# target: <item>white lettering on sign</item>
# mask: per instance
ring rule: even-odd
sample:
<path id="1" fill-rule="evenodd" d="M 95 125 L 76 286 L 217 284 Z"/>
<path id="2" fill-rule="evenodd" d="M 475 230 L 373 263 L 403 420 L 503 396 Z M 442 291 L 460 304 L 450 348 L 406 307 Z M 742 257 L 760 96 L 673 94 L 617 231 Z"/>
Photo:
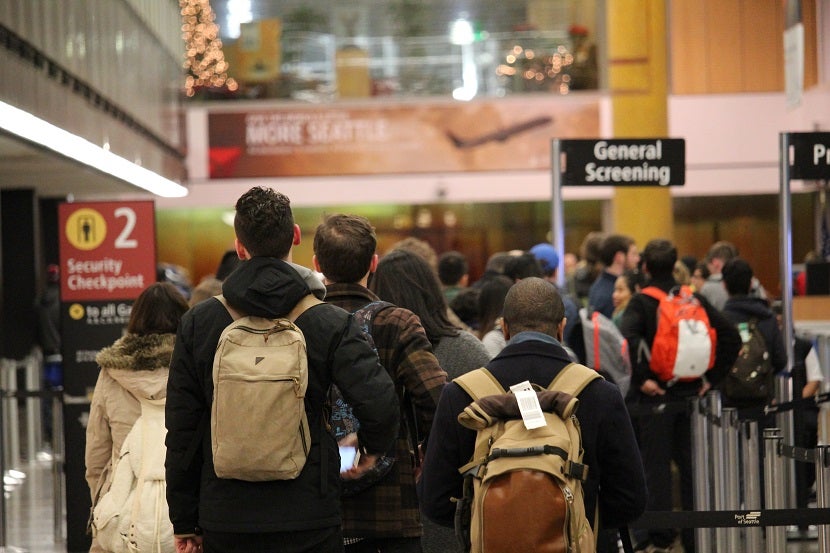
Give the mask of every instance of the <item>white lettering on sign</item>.
<path id="1" fill-rule="evenodd" d="M 103 272 L 108 273 L 112 273 L 116 275 L 120 274 L 123 264 L 123 260 L 112 259 L 107 257 L 99 260 L 90 260 L 78 261 L 71 257 L 67 262 L 68 274 L 82 274 L 99 273 Z"/>
<path id="2" fill-rule="evenodd" d="M 658 140 L 653 144 L 608 145 L 607 141 L 598 141 L 594 147 L 594 156 L 599 160 L 657 160 L 662 159 L 662 141 Z"/>
<path id="3" fill-rule="evenodd" d="M 655 182 L 662 186 L 666 186 L 670 184 L 671 180 L 671 168 L 668 166 L 663 166 L 651 165 L 645 162 L 639 166 L 600 166 L 592 162 L 585 165 L 586 182 L 593 183 L 642 183 Z"/>
<path id="4" fill-rule="evenodd" d="M 822 163 L 822 159 L 825 165 L 830 165 L 830 149 L 828 149 L 826 145 L 822 144 L 814 144 L 813 149 L 813 164 L 818 165 Z"/>

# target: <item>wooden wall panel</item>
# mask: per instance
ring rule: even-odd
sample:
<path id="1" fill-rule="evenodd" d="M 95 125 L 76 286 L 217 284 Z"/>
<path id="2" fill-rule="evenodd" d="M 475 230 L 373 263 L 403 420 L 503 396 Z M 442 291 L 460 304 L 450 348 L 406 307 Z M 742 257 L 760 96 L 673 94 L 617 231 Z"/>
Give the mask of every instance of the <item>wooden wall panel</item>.
<path id="1" fill-rule="evenodd" d="M 709 90 L 709 76 L 706 70 L 707 64 L 706 38 L 708 29 L 705 23 L 705 4 L 698 0 L 682 0 L 673 2 L 669 23 L 670 58 L 669 62 L 671 82 L 669 87 L 674 93 L 683 94 L 693 94 L 704 93 Z"/>
<path id="2" fill-rule="evenodd" d="M 739 0 L 705 0 L 705 23 L 707 31 L 706 49 L 707 61 L 705 69 L 708 74 L 709 92 L 718 93 L 730 93 L 743 91 L 743 65 L 740 55 L 743 33 L 740 25 L 741 15 Z"/>
<path id="3" fill-rule="evenodd" d="M 670 58 L 669 62 L 672 94 L 771 92 L 784 91 L 784 69 L 783 34 L 785 22 L 784 11 L 780 0 L 671 0 L 670 5 Z M 802 0 L 802 11 L 805 30 L 805 89 L 818 84 L 816 0 Z"/>
<path id="4" fill-rule="evenodd" d="M 743 70 L 743 77 L 740 90 L 758 92 L 779 91 L 784 89 L 784 66 L 783 43 L 784 14 L 778 2 L 760 2 L 756 0 L 741 0 L 741 29 L 740 60 Z"/>

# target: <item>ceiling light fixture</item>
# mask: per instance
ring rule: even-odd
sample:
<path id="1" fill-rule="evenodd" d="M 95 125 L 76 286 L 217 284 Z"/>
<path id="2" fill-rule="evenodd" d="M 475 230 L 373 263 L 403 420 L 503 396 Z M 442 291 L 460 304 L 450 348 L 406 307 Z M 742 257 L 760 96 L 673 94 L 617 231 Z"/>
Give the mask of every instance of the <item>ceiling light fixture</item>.
<path id="1" fill-rule="evenodd" d="M 162 197 L 185 197 L 188 193 L 187 188 L 156 173 L 127 160 L 78 136 L 20 109 L 0 101 L 0 129 L 105 173 Z"/>

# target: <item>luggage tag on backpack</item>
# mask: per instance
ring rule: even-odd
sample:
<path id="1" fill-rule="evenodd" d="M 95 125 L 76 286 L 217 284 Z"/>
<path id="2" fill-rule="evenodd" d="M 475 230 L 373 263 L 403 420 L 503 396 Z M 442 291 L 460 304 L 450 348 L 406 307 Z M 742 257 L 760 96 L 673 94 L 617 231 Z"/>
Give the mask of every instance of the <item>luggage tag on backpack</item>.
<path id="1" fill-rule="evenodd" d="M 529 430 L 546 426 L 547 423 L 538 400 L 538 396 L 528 380 L 510 387 L 510 389 L 516 398 L 517 402 L 525 427 Z"/>

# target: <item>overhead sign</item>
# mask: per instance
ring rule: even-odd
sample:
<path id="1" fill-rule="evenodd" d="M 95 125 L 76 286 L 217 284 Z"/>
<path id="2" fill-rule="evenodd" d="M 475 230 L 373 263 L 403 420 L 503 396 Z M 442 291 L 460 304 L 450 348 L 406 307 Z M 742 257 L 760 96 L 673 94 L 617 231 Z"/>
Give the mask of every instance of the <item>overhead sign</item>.
<path id="1" fill-rule="evenodd" d="M 830 178 L 830 132 L 817 132 L 815 133 L 789 133 L 789 143 L 792 151 L 789 157 L 790 161 L 790 178 L 811 180 L 826 179 Z"/>
<path id="2" fill-rule="evenodd" d="M 154 206 L 152 201 L 136 202 L 111 202 L 65 203 L 59 206 L 60 251 L 61 271 L 61 298 L 63 302 L 126 299 L 134 299 L 150 284 L 156 281 L 156 258 Z"/>
<path id="3" fill-rule="evenodd" d="M 562 184 L 568 186 L 677 186 L 685 184 L 685 140 L 666 138 L 643 139 L 575 140 L 560 140 L 560 150 L 563 154 L 562 169 Z"/>

